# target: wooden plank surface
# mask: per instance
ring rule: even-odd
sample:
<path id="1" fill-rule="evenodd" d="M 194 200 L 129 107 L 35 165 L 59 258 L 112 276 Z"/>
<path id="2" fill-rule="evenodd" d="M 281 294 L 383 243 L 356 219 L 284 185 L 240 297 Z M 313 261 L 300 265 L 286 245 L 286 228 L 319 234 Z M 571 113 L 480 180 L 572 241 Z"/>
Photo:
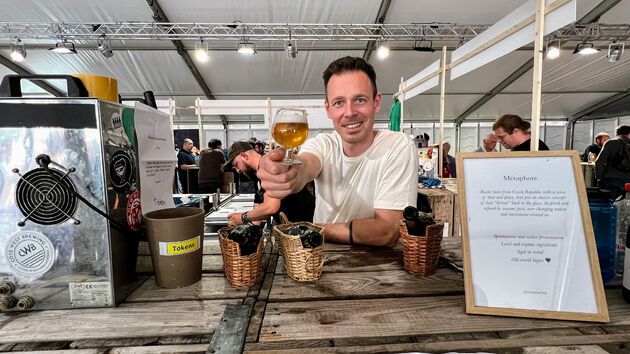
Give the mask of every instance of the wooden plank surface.
<path id="1" fill-rule="evenodd" d="M 298 282 L 285 275 L 276 274 L 269 298 L 269 302 L 338 299 L 354 298 L 358 299 L 433 295 L 456 294 L 463 294 L 464 287 L 462 275 L 441 267 L 435 274 L 428 276 L 415 276 L 402 270 L 371 272 L 343 273 L 323 273 L 320 279 L 315 282 Z"/>
<path id="2" fill-rule="evenodd" d="M 156 285 L 155 276 L 148 279 L 124 301 L 127 303 L 159 301 L 193 300 L 228 299 L 243 299 L 247 294 L 247 288 L 235 288 L 230 285 L 223 274 L 202 274 L 201 280 L 189 286 L 180 288 L 168 289 L 162 288 Z"/>
<path id="3" fill-rule="evenodd" d="M 35 351 L 31 350 L 27 351 L 17 351 L 11 352 L 15 354 L 19 353 L 40 354 L 102 354 L 103 352 L 102 350 L 96 349 L 75 349 L 73 350 L 49 350 Z"/>
<path id="4" fill-rule="evenodd" d="M 540 336 L 536 338 L 516 339 L 458 340 L 452 340 L 416 343 L 400 343 L 376 345 L 336 346 L 327 346 L 321 342 L 319 347 L 311 348 L 305 345 L 299 348 L 299 353 L 363 353 L 400 352 L 437 352 L 464 351 L 505 352 L 499 350 L 512 349 L 518 349 L 506 352 L 512 353 L 523 353 L 522 348 L 545 345 L 552 346 L 573 346 L 594 344 L 615 343 L 622 343 L 630 341 L 630 333 L 623 334 L 588 335 L 578 336 Z M 286 349 L 281 347 L 282 343 L 278 343 L 276 347 L 271 343 L 254 343 L 245 345 L 245 353 L 292 353 L 298 351 L 294 349 Z M 626 353 L 624 350 L 618 353 Z"/>
<path id="5" fill-rule="evenodd" d="M 202 262 L 202 272 L 218 273 L 222 273 L 224 272 L 223 268 L 222 255 L 203 255 Z M 136 267 L 136 272 L 141 273 L 153 273 L 153 269 L 151 257 L 147 255 L 145 256 L 138 256 Z"/>
<path id="6" fill-rule="evenodd" d="M 207 347 L 208 349 L 208 344 L 192 344 L 190 345 L 172 345 L 152 346 L 130 347 L 113 348 L 107 353 L 112 354 L 141 354 L 145 353 L 149 354 L 162 353 L 206 353 Z"/>
<path id="7" fill-rule="evenodd" d="M 462 241 L 462 237 L 451 236 L 453 237 L 443 237 L 441 244 L 441 251 L 440 256 L 446 259 L 461 268 L 463 267 L 463 260 Z"/>
<path id="8" fill-rule="evenodd" d="M 536 329 L 541 328 L 569 328 L 586 325 L 582 322 L 487 316 L 467 315 L 464 311 L 464 295 L 455 296 L 392 298 L 361 300 L 346 300 L 268 303 L 259 338 L 259 342 L 302 340 L 328 338 L 357 338 L 382 336 L 384 332 L 391 336 L 434 334 L 438 333 Z M 630 309 L 617 290 L 609 292 L 608 303 L 612 323 L 616 325 L 630 325 Z"/>
<path id="9" fill-rule="evenodd" d="M 444 188 L 422 188 L 418 187 L 418 193 L 422 194 L 428 197 L 443 196 L 452 196 L 456 194 L 452 191 L 448 189 Z"/>
<path id="10" fill-rule="evenodd" d="M 240 303 L 242 300 L 204 300 L 202 301 L 185 301 L 157 302 L 123 304 L 116 308 L 77 309 L 48 311 L 36 311 L 25 313 L 6 324 L 2 329 L 1 343 L 96 339 L 182 335 L 211 333 L 217 325 L 226 305 Z"/>
<path id="11" fill-rule="evenodd" d="M 366 272 L 375 271 L 398 270 L 403 270 L 402 251 L 392 251 L 388 252 L 360 253 L 348 253 L 350 252 L 340 253 L 332 252 L 324 253 L 324 259 L 323 272 Z M 276 274 L 287 274 L 281 257 L 279 257 L 276 270 Z"/>

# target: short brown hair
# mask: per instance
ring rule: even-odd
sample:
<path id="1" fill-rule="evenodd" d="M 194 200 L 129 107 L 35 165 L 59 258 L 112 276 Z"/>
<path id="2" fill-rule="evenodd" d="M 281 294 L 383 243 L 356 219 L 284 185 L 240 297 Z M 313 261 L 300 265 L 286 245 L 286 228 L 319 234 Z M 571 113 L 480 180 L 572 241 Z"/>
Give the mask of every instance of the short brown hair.
<path id="1" fill-rule="evenodd" d="M 617 127 L 616 128 L 615 132 L 617 136 L 624 136 L 630 134 L 630 125 L 621 125 Z"/>
<path id="2" fill-rule="evenodd" d="M 509 114 L 505 114 L 498 118 L 492 126 L 492 130 L 496 130 L 500 127 L 508 134 L 513 134 L 514 129 L 518 129 L 524 132 L 528 131 L 531 125 L 529 122 L 523 120 L 520 116 L 516 115 Z"/>
<path id="3" fill-rule="evenodd" d="M 364 72 L 369 78 L 371 82 L 373 91 L 373 98 L 375 98 L 377 94 L 376 75 L 373 67 L 366 61 L 363 58 L 346 56 L 335 60 L 329 64 L 329 65 L 323 73 L 323 77 L 326 95 L 327 93 L 327 86 L 330 79 L 333 75 L 346 72 L 359 71 Z"/>

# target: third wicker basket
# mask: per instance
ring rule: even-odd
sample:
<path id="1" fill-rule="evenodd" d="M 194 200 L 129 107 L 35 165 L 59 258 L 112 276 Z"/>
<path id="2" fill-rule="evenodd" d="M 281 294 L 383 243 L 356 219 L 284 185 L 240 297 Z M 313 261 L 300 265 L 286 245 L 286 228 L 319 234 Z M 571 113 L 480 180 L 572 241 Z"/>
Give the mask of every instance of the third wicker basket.
<path id="1" fill-rule="evenodd" d="M 304 282 L 317 280 L 320 278 L 324 261 L 323 244 L 315 248 L 304 248 L 301 241 L 300 236 L 288 235 L 286 232 L 292 227 L 296 225 L 306 225 L 318 232 L 324 237 L 324 228 L 308 222 L 299 222 L 295 223 L 283 224 L 274 226 L 274 229 L 279 239 L 282 258 L 288 275 L 294 280 Z"/>
<path id="2" fill-rule="evenodd" d="M 429 275 L 434 273 L 437 268 L 440 252 L 440 245 L 442 237 L 444 222 L 436 220 L 436 224 L 426 226 L 426 236 L 417 236 L 409 235 L 406 224 L 404 220 L 400 220 L 399 224 L 401 239 L 403 246 L 403 257 L 404 269 L 409 272 L 416 275 Z"/>

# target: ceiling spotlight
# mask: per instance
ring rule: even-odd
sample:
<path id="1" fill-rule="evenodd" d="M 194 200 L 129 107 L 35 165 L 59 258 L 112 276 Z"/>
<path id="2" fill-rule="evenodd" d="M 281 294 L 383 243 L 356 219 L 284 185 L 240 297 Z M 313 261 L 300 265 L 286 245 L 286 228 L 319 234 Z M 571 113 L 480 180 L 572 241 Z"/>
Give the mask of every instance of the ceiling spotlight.
<path id="1" fill-rule="evenodd" d="M 56 43 L 55 47 L 48 49 L 51 51 L 62 54 L 76 54 L 75 44 L 72 42 L 66 40 L 62 40 L 62 41 Z"/>
<path id="2" fill-rule="evenodd" d="M 202 40 L 201 42 L 195 43 L 195 56 L 198 61 L 203 62 L 207 62 L 209 59 L 209 55 L 208 44 Z"/>
<path id="3" fill-rule="evenodd" d="M 548 59 L 555 59 L 559 57 L 560 53 L 560 42 L 558 41 L 557 40 L 556 44 L 547 44 L 547 51 L 546 55 Z"/>
<path id="4" fill-rule="evenodd" d="M 10 46 L 11 50 L 10 56 L 11 56 L 12 61 L 17 62 L 21 62 L 25 60 L 27 54 L 26 51 L 24 44 L 19 38 L 16 38 L 16 39 L 12 41 Z"/>
<path id="5" fill-rule="evenodd" d="M 608 52 L 607 55 L 609 62 L 614 62 L 618 61 L 621 57 L 624 51 L 625 44 L 624 42 L 618 43 L 613 42 L 609 44 Z"/>
<path id="6" fill-rule="evenodd" d="M 111 41 L 107 40 L 106 40 L 105 36 L 102 37 L 97 39 L 98 44 L 97 48 L 102 55 L 106 58 L 111 58 L 114 54 L 111 48 Z"/>
<path id="7" fill-rule="evenodd" d="M 599 49 L 595 48 L 593 43 L 592 42 L 588 42 L 584 41 L 586 42 L 579 43 L 576 47 L 573 53 L 574 54 L 579 53 L 583 55 L 595 54 L 596 53 L 600 51 Z"/>
<path id="8" fill-rule="evenodd" d="M 390 49 L 388 45 L 386 43 L 382 43 L 382 42 L 378 44 L 377 55 L 378 58 L 380 59 L 384 59 L 388 57 L 390 53 Z"/>
<path id="9" fill-rule="evenodd" d="M 237 52 L 241 54 L 248 55 L 252 55 L 257 53 L 255 49 L 255 45 L 253 43 L 249 42 L 240 42 L 238 45 Z"/>
<path id="10" fill-rule="evenodd" d="M 416 40 L 412 48 L 414 51 L 425 52 L 435 52 L 435 49 L 432 48 L 432 41 L 428 40 Z"/>
<path id="11" fill-rule="evenodd" d="M 286 43 L 285 52 L 288 60 L 295 59 L 296 57 L 298 52 L 296 42 L 294 41 L 290 41 Z"/>

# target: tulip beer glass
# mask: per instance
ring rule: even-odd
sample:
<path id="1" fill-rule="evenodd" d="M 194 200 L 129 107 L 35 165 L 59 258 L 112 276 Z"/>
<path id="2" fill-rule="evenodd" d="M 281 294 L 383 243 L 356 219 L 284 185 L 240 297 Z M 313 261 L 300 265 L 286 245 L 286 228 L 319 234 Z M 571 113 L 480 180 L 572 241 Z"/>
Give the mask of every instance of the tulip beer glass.
<path id="1" fill-rule="evenodd" d="M 286 156 L 280 163 L 291 165 L 301 164 L 301 161 L 292 158 L 291 156 L 292 150 L 296 148 L 305 142 L 309 134 L 309 130 L 306 111 L 299 109 L 289 109 L 283 108 L 278 110 L 273 121 L 273 130 L 272 134 L 275 141 L 282 146 L 286 148 Z"/>

